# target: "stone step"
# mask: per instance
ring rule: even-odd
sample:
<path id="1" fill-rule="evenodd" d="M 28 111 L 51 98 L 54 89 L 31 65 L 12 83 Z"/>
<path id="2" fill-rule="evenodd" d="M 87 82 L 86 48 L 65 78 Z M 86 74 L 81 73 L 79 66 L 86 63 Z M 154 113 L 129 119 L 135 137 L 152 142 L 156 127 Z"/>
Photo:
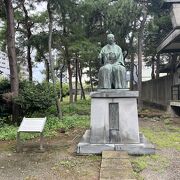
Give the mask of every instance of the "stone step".
<path id="1" fill-rule="evenodd" d="M 133 170 L 130 162 L 129 159 L 128 153 L 124 151 L 103 151 L 102 154 L 102 159 L 100 173 L 100 180 L 135 180 L 135 178 L 133 174 Z"/>

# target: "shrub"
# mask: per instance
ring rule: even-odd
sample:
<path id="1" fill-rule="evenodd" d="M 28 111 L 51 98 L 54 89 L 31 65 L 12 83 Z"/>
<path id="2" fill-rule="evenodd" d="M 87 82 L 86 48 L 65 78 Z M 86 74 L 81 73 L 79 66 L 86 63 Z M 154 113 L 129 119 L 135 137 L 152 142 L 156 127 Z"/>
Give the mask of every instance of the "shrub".
<path id="1" fill-rule="evenodd" d="M 62 97 L 64 97 L 68 95 L 69 95 L 69 88 L 68 84 L 63 84 L 62 87 Z M 56 90 L 58 93 L 59 96 L 60 88 L 60 83 L 56 83 Z"/>
<path id="2" fill-rule="evenodd" d="M 11 102 L 10 102 L 6 100 L 5 101 L 5 97 L 4 99 L 6 93 L 6 95 L 9 94 L 11 88 L 10 85 L 10 81 L 6 79 L 2 78 L 4 79 L 0 79 L 0 123 L 1 125 L 5 122 L 5 118 L 3 117 L 8 117 L 11 113 Z"/>
<path id="3" fill-rule="evenodd" d="M 15 102 L 21 107 L 22 113 L 23 114 L 30 115 L 33 113 L 38 111 L 41 112 L 45 111 L 48 108 L 54 104 L 55 104 L 55 98 L 54 98 L 52 86 L 50 86 L 46 83 L 41 84 L 37 83 L 37 84 L 29 82 L 23 82 L 21 85 L 21 89 L 18 97 L 16 99 L 15 97 Z"/>
<path id="4" fill-rule="evenodd" d="M 10 92 L 10 87 L 11 89 L 10 85 L 10 81 L 7 79 L 0 79 L 0 94 L 1 94 L 5 93 Z"/>

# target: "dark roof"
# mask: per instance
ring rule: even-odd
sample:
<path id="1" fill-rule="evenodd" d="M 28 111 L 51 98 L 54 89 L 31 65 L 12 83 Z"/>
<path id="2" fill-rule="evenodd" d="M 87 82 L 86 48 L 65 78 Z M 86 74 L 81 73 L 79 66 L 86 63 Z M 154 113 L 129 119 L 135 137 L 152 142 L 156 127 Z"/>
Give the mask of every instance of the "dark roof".
<path id="1" fill-rule="evenodd" d="M 174 3 L 180 3 L 180 0 L 164 0 L 164 4 L 163 2 L 162 7 L 163 8 L 165 9 L 170 8 L 170 6 Z"/>
<path id="2" fill-rule="evenodd" d="M 157 52 L 165 53 L 174 52 L 180 52 L 180 29 L 175 29 L 173 30 L 165 37 L 161 43 L 157 48 Z"/>

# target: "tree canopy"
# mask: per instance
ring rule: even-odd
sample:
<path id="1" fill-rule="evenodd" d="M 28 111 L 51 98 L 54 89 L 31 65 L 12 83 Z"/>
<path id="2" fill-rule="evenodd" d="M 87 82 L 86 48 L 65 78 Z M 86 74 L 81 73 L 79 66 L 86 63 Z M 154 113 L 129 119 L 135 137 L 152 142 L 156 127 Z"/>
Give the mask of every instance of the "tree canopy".
<path id="1" fill-rule="evenodd" d="M 70 97 L 70 102 L 73 102 L 73 89 L 78 87 L 77 83 L 81 83 L 81 91 L 83 92 L 82 76 L 85 74 L 89 79 L 85 82 L 90 84 L 92 90 L 97 84 L 97 75 L 99 67 L 99 63 L 97 58 L 101 47 L 105 45 L 107 33 L 114 33 L 117 44 L 121 46 L 126 59 L 127 69 L 131 71 L 131 89 L 134 82 L 133 74 L 135 64 L 134 60 L 137 56 L 145 58 L 147 65 L 151 65 L 153 70 L 152 78 L 158 77 L 158 71 L 154 70 L 155 62 L 158 69 L 161 59 L 155 51 L 162 38 L 169 32 L 172 27 L 168 10 L 161 10 L 162 1 L 152 0 L 147 1 L 135 0 L 37 0 L 33 1 L 21 0 L 9 0 L 12 4 L 14 15 L 14 26 L 12 25 L 15 31 L 15 49 L 17 57 L 17 62 L 26 64 L 28 71 L 29 81 L 33 81 L 33 65 L 42 61 L 45 65 L 45 71 L 46 76 L 45 81 L 49 82 L 59 79 L 62 81 L 63 72 L 67 70 L 68 74 L 69 91 Z M 6 51 L 8 45 L 6 40 L 7 22 L 7 14 L 5 1 L 0 0 L 0 49 Z M 139 81 L 141 81 L 141 65 L 142 59 L 139 59 Z M 72 81 L 75 76 L 76 82 Z M 57 78 L 56 74 L 60 75 Z"/>

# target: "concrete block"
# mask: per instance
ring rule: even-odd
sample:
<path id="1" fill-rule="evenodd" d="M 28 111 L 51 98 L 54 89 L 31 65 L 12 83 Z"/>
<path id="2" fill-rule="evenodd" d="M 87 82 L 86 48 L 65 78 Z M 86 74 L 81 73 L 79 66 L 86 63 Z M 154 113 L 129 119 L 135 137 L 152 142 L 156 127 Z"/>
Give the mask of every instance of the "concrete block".
<path id="1" fill-rule="evenodd" d="M 121 171 L 117 170 L 117 169 L 101 168 L 100 175 L 100 179 L 105 178 L 107 178 L 111 180 L 114 179 L 112 180 L 116 179 L 120 180 L 121 179 L 129 179 L 134 178 L 132 174 L 131 168 L 130 170 L 128 167 L 128 169 Z"/>
<path id="2" fill-rule="evenodd" d="M 121 90 L 115 89 L 105 90 L 101 89 L 103 90 L 99 90 L 95 92 L 91 92 L 90 95 L 93 98 L 118 98 L 123 97 L 121 98 L 132 97 L 136 97 L 136 99 L 139 95 L 139 92 L 137 91 Z"/>
<path id="3" fill-rule="evenodd" d="M 145 135 L 140 134 L 140 143 L 132 144 L 94 144 L 90 143 L 90 130 L 87 130 L 84 135 L 82 139 L 78 144 L 77 149 L 77 154 L 83 155 L 90 154 L 102 154 L 103 151 L 127 151 L 128 154 L 135 155 L 156 154 L 155 153 L 155 147 L 147 141 L 147 139 L 143 136 Z"/>
<path id="4" fill-rule="evenodd" d="M 105 159 L 128 159 L 129 157 L 127 152 L 125 151 L 103 151 L 102 154 L 102 158 Z"/>
<path id="5" fill-rule="evenodd" d="M 108 168 L 108 167 L 112 169 L 126 169 L 131 168 L 131 164 L 129 160 L 130 159 L 120 159 L 116 158 L 114 159 L 102 159 L 101 167 L 104 168 Z"/>

